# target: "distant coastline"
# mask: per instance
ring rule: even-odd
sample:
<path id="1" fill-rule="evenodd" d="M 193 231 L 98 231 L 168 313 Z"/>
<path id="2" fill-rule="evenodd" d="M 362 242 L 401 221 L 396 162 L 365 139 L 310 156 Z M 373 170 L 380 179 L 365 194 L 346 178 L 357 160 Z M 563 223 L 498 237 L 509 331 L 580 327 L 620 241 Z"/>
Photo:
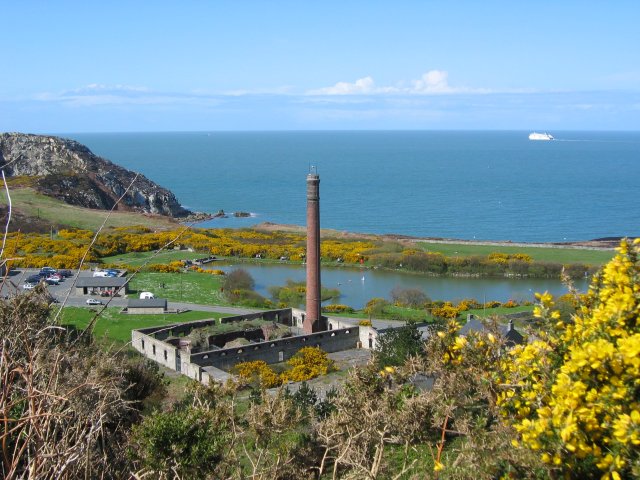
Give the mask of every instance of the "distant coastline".
<path id="1" fill-rule="evenodd" d="M 393 234 L 372 234 L 342 231 L 331 229 L 321 229 L 322 236 L 345 238 L 357 238 L 378 239 L 388 241 L 396 241 L 410 243 L 420 242 L 429 243 L 452 244 L 483 245 L 505 246 L 514 247 L 520 246 L 525 247 L 530 247 L 551 248 L 555 247 L 600 250 L 611 250 L 617 247 L 623 237 L 611 237 L 599 239 L 565 242 L 515 242 L 507 240 L 500 241 L 482 240 L 470 240 L 450 238 L 434 237 L 423 237 Z M 264 222 L 251 227 L 257 230 L 266 231 L 287 231 L 301 233 L 305 231 L 306 227 L 297 225 L 282 224 L 278 224 L 270 222 Z"/>

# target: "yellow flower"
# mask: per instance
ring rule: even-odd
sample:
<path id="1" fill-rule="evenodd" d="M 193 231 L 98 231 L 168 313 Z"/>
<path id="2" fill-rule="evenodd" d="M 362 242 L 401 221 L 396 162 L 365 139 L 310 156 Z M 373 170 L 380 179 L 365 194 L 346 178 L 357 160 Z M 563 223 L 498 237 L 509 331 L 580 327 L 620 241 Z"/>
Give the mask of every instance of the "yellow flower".
<path id="1" fill-rule="evenodd" d="M 464 346 L 468 343 L 466 338 L 461 336 L 457 336 L 459 337 L 456 337 L 454 346 L 451 348 L 454 350 L 458 350 L 464 348 Z"/>
<path id="2" fill-rule="evenodd" d="M 498 400 L 502 418 L 510 422 L 520 436 L 522 447 L 535 451 L 557 453 L 542 453 L 541 459 L 558 467 L 560 473 L 570 474 L 577 467 L 589 468 L 584 459 L 592 459 L 603 478 L 619 480 L 629 474 L 628 469 L 640 460 L 640 405 L 635 394 L 640 376 L 640 324 L 637 320 L 640 309 L 640 240 L 621 242 L 619 254 L 606 265 L 594 280 L 588 293 L 577 299 L 576 311 L 570 323 L 561 323 L 559 312 L 551 310 L 553 299 L 547 292 L 536 295 L 540 303 L 535 310 L 535 315 L 542 320 L 543 328 L 535 334 L 538 340 L 514 349 L 500 361 L 504 384 L 518 385 L 513 396 L 501 393 Z M 594 477 L 598 472 L 589 471 L 587 476 Z"/>

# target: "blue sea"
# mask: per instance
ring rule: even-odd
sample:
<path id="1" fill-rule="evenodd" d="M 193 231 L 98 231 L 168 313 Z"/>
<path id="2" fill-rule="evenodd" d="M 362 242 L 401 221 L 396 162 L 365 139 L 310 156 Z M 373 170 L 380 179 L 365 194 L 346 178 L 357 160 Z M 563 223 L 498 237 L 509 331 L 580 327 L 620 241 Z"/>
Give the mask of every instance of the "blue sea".
<path id="1" fill-rule="evenodd" d="M 183 206 L 196 211 L 252 212 L 252 218 L 215 219 L 202 225 L 210 227 L 240 227 L 265 222 L 305 225 L 306 175 L 314 167 L 321 177 L 321 227 L 355 232 L 485 240 L 538 241 L 572 241 L 614 236 L 640 236 L 640 210 L 637 206 L 640 178 L 640 132 L 552 132 L 556 141 L 530 141 L 525 131 L 320 131 L 316 132 L 220 132 L 63 134 L 88 146 L 94 153 L 142 174 L 174 192 Z"/>

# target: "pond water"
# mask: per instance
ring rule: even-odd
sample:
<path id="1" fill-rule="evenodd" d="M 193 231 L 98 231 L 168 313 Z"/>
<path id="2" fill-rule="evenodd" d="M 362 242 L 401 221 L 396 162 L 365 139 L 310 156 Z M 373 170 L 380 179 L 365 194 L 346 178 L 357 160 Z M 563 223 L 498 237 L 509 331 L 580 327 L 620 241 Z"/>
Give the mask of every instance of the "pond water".
<path id="1" fill-rule="evenodd" d="M 567 289 L 559 279 L 493 278 L 438 277 L 403 272 L 349 267 L 323 267 L 321 271 L 321 279 L 323 287 L 340 289 L 341 297 L 331 302 L 345 304 L 357 309 L 363 308 L 367 301 L 374 297 L 391 298 L 391 292 L 395 287 L 420 289 L 433 300 L 457 301 L 466 298 L 474 298 L 481 302 L 493 300 L 504 302 L 510 299 L 521 301 L 527 300 L 534 301 L 534 293 L 548 291 L 555 295 L 567 294 Z M 255 280 L 257 292 L 270 299 L 269 287 L 284 285 L 289 279 L 298 282 L 306 280 L 305 266 L 300 265 L 256 263 L 239 263 L 215 262 L 207 267 L 223 270 L 227 272 L 239 268 L 246 270 Z M 587 279 L 575 282 L 576 289 L 586 291 L 588 284 Z"/>

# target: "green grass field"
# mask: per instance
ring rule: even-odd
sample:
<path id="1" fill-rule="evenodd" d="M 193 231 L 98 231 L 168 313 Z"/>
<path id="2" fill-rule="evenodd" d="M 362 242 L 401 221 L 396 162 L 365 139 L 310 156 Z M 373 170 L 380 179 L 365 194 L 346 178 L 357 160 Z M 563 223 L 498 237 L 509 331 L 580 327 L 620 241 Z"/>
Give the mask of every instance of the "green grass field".
<path id="1" fill-rule="evenodd" d="M 157 298 L 165 298 L 171 301 L 194 303 L 205 305 L 229 304 L 220 289 L 224 277 L 201 273 L 192 272 L 182 273 L 169 273 L 139 272 L 128 284 L 133 295 L 138 292 L 147 291 L 153 292 Z"/>
<path id="2" fill-rule="evenodd" d="M 179 314 L 153 315 L 139 315 L 119 314 L 120 308 L 107 308 L 97 320 L 94 331 L 94 336 L 98 339 L 103 339 L 110 343 L 125 344 L 131 340 L 131 331 L 134 329 L 165 325 L 176 323 L 213 318 L 218 318 L 228 315 L 215 312 L 192 311 Z M 81 307 L 65 307 L 61 315 L 61 325 L 74 325 L 78 329 L 84 329 L 95 314 L 97 310 Z"/>
<path id="3" fill-rule="evenodd" d="M 10 190 L 13 208 L 27 216 L 44 219 L 54 225 L 62 225 L 95 231 L 99 228 L 107 215 L 106 211 L 83 208 L 69 205 L 59 200 L 39 194 L 30 187 L 14 188 Z M 116 227 L 136 225 L 141 225 L 153 228 L 175 228 L 179 224 L 167 217 L 142 215 L 138 213 L 128 212 L 112 212 L 106 227 Z M 6 193 L 3 189 L 0 195 L 0 201 L 6 204 Z"/>
<path id="4" fill-rule="evenodd" d="M 616 253 L 612 250 L 594 250 L 548 247 L 526 247 L 512 246 L 478 245 L 447 243 L 438 243 L 418 242 L 416 245 L 428 252 L 439 253 L 449 257 L 487 256 L 492 253 L 503 253 L 510 254 L 523 253 L 531 256 L 533 260 L 566 264 L 579 263 L 594 265 L 601 265 L 609 261 Z"/>
<path id="5" fill-rule="evenodd" d="M 534 307 L 533 304 L 529 306 L 519 306 L 511 308 L 500 307 L 487 309 L 471 309 L 467 311 L 462 312 L 459 318 L 463 318 L 466 319 L 467 314 L 473 314 L 478 317 L 483 318 L 491 316 L 498 316 L 511 314 L 515 313 L 526 312 L 532 312 Z"/>
<path id="6" fill-rule="evenodd" d="M 167 264 L 173 261 L 199 259 L 208 257 L 209 255 L 200 253 L 190 252 L 186 250 L 167 250 L 161 252 L 154 257 L 155 251 L 147 252 L 135 252 L 107 257 L 103 257 L 102 260 L 105 264 L 122 264 L 134 266 L 139 266 L 145 264 L 148 260 L 150 264 Z"/>
<path id="7" fill-rule="evenodd" d="M 425 322 L 433 322 L 434 318 L 428 312 L 423 309 L 415 309 L 395 306 L 391 305 L 385 309 L 385 315 L 380 319 L 392 319 L 402 321 Z M 499 307 L 495 308 L 479 309 L 470 310 L 462 312 L 458 317 L 459 320 L 466 320 L 467 313 L 473 314 L 480 318 L 484 318 L 492 316 L 500 316 L 522 312 L 533 312 L 533 305 L 529 306 L 521 306 L 510 308 Z M 362 319 L 368 319 L 369 315 L 360 310 L 350 314 L 324 313 L 331 317 L 342 317 Z"/>

